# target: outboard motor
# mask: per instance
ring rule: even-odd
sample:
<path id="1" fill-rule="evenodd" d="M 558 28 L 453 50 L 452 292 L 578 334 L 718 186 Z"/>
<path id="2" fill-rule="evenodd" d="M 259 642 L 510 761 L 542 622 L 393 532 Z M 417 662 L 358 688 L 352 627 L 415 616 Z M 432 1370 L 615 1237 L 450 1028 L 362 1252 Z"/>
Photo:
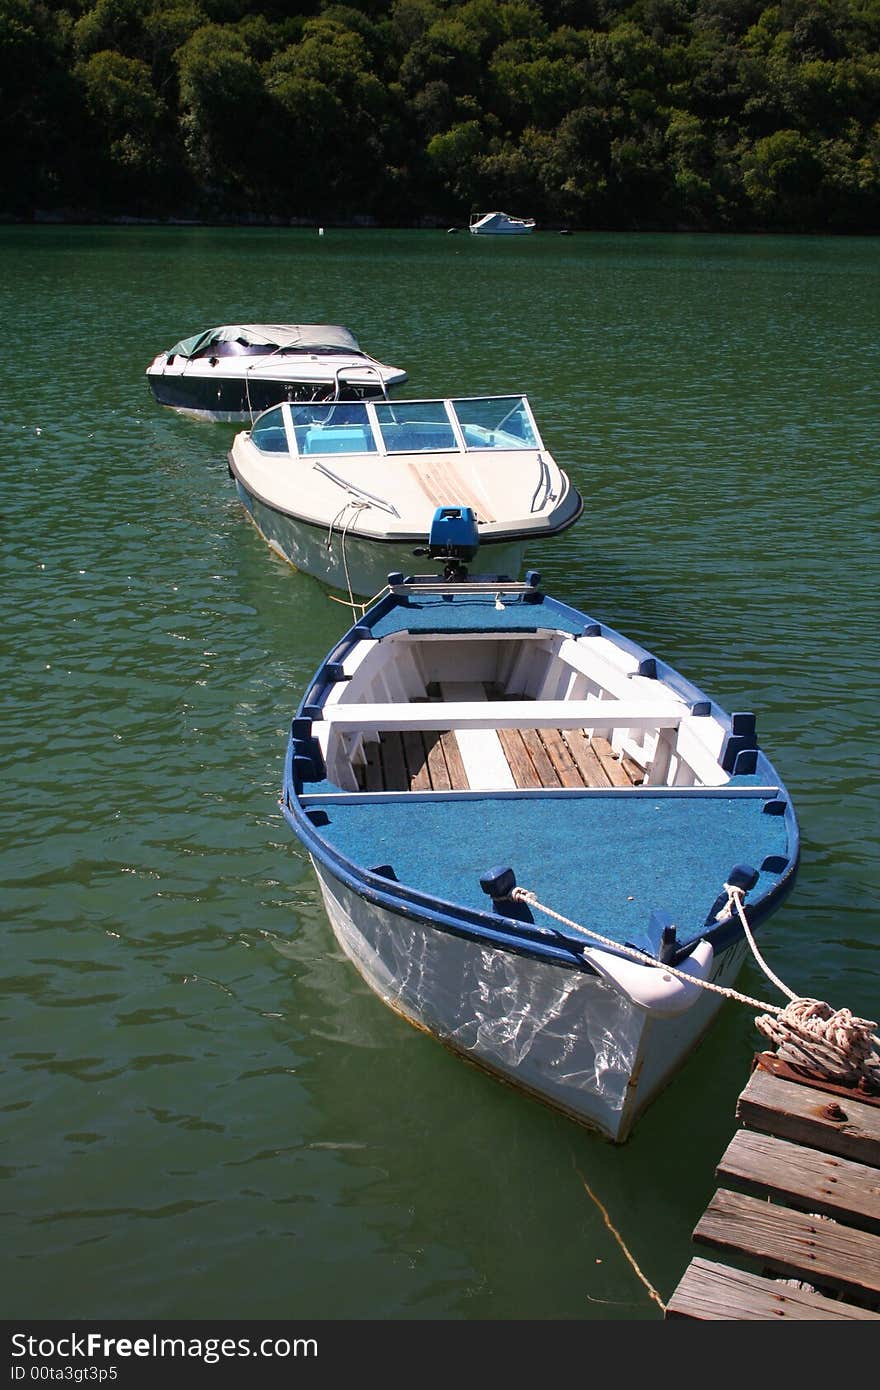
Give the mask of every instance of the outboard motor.
<path id="1" fill-rule="evenodd" d="M 448 506 L 436 508 L 430 529 L 428 546 L 418 548 L 412 553 L 416 556 L 429 556 L 432 560 L 444 563 L 444 579 L 451 580 L 468 578 L 467 562 L 473 559 L 479 548 L 479 537 L 477 523 L 473 510 L 467 507 Z"/>

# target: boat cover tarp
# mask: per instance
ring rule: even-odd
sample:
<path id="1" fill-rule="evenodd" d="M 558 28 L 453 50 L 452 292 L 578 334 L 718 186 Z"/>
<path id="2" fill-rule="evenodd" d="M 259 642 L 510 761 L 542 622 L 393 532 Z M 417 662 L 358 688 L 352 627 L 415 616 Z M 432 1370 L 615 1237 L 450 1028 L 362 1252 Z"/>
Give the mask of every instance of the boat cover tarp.
<path id="1" fill-rule="evenodd" d="M 265 345 L 280 349 L 296 349 L 317 351 L 323 348 L 344 349 L 359 352 L 360 348 L 355 336 L 345 327 L 338 325 L 297 325 L 245 324 L 216 327 L 182 340 L 169 350 L 168 356 L 195 357 L 215 343 L 241 341 L 254 345 Z"/>

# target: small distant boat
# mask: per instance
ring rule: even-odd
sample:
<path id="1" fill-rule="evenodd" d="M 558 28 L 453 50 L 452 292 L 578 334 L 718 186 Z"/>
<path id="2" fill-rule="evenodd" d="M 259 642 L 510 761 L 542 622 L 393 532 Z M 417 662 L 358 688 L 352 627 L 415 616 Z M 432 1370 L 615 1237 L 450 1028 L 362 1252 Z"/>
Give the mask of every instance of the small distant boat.
<path id="1" fill-rule="evenodd" d="M 473 570 L 520 575 L 526 546 L 562 532 L 579 518 L 583 505 L 580 495 L 546 448 L 525 395 L 501 397 L 283 404 L 264 413 L 234 439 L 228 462 L 241 501 L 266 541 L 294 566 L 334 587 L 369 598 L 384 586 L 389 570 L 417 568 L 413 560 L 428 544 L 437 509 L 449 501 L 467 511 L 468 549 L 474 549 Z"/>
<path id="2" fill-rule="evenodd" d="M 470 219 L 469 228 L 470 232 L 476 235 L 519 235 L 531 233 L 535 228 L 536 224 L 534 219 L 526 219 L 513 217 L 503 212 L 496 211 L 485 213 L 473 213 Z"/>
<path id="3" fill-rule="evenodd" d="M 778 908 L 793 885 L 799 857 L 798 827 L 790 795 L 757 741 L 754 715 L 730 714 L 658 657 L 606 625 L 541 592 L 535 572 L 523 582 L 405 580 L 399 573 L 322 662 L 293 719 L 284 772 L 282 812 L 311 857 L 334 935 L 365 981 L 393 1010 L 471 1060 L 619 1143 L 695 1046 L 724 1003 L 723 987 L 731 987 L 749 950 L 741 916 L 753 932 Z"/>
<path id="4" fill-rule="evenodd" d="M 388 389 L 406 381 L 406 371 L 379 362 L 363 351 L 354 335 L 342 325 L 292 325 L 248 324 L 219 326 L 187 338 L 157 356 L 145 371 L 155 401 L 185 414 L 221 421 L 247 420 L 280 401 L 348 400 L 387 397 Z"/>

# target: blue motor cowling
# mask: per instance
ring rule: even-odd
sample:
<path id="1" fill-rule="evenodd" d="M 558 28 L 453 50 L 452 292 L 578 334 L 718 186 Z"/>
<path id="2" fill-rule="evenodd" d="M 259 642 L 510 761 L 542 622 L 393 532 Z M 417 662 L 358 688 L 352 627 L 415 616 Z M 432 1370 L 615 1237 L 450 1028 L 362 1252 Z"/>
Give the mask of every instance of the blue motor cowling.
<path id="1" fill-rule="evenodd" d="M 444 562 L 444 578 L 467 578 L 466 564 L 475 556 L 479 548 L 479 536 L 476 516 L 470 507 L 446 506 L 435 509 L 429 533 L 428 547 L 421 547 L 414 551 L 415 556 L 428 555 L 432 560 Z"/>

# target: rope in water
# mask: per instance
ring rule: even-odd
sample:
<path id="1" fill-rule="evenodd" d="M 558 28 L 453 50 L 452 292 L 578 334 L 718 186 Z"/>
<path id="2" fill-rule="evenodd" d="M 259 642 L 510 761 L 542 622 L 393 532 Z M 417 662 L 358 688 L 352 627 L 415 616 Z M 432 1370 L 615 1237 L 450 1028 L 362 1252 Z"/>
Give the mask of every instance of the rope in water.
<path id="1" fill-rule="evenodd" d="M 760 968 L 790 1001 L 785 1008 L 757 1000 L 734 989 L 692 976 L 633 947 L 623 946 L 607 937 L 568 918 L 542 903 L 532 891 L 522 887 L 514 887 L 510 895 L 513 900 L 526 903 L 578 932 L 639 962 L 662 970 L 665 974 L 762 1011 L 755 1026 L 777 1046 L 777 1055 L 795 1070 L 842 1085 L 864 1084 L 880 1089 L 880 1039 L 873 1032 L 876 1022 L 858 1018 L 848 1009 L 835 1010 L 822 1001 L 796 996 L 768 967 L 759 952 L 747 920 L 743 904 L 744 890 L 739 886 L 724 884 L 729 899 L 715 920 L 721 920 L 736 910 L 749 945 Z"/>

